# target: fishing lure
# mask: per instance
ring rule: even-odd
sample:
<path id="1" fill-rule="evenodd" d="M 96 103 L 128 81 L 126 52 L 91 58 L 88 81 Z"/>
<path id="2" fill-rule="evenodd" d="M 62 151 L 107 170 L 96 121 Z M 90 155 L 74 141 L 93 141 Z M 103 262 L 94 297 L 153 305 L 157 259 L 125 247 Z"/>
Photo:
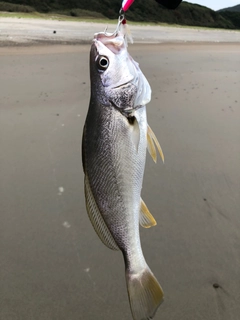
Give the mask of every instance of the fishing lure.
<path id="1" fill-rule="evenodd" d="M 135 0 L 123 0 L 122 5 L 122 9 L 124 12 L 127 11 L 134 1 Z"/>

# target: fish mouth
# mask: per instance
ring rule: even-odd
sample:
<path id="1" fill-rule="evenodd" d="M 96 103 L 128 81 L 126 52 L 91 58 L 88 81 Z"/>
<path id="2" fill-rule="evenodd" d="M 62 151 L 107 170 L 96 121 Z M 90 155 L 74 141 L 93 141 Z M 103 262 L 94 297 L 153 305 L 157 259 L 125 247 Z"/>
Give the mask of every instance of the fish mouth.
<path id="1" fill-rule="evenodd" d="M 102 32 L 98 33 L 97 32 L 94 36 L 93 42 L 97 48 L 97 50 L 101 48 L 103 48 L 103 46 L 112 52 L 112 53 L 117 54 L 123 49 L 125 49 L 125 43 L 124 36 L 120 34 L 110 34 Z"/>

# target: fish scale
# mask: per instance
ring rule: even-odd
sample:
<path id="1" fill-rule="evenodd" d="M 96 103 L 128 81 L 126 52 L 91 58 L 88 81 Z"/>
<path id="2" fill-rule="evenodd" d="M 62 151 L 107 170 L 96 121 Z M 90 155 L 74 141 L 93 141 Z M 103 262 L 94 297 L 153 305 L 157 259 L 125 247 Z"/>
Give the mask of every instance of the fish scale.
<path id="1" fill-rule="evenodd" d="M 124 117 L 120 123 L 119 112 L 112 107 L 112 112 L 106 111 L 108 118 L 111 113 L 113 118 L 111 122 L 111 132 L 104 126 L 103 131 L 101 124 L 95 130 L 100 129 L 97 140 L 91 141 L 92 130 L 89 124 L 92 120 L 87 118 L 86 127 L 86 142 L 88 146 L 87 150 L 91 149 L 91 142 L 96 153 L 90 159 L 86 150 L 86 157 L 87 171 L 89 165 L 88 177 L 90 181 L 90 185 L 96 200 L 104 218 L 111 227 L 117 228 L 118 224 L 120 228 L 119 220 L 119 210 L 122 210 L 122 220 L 127 221 L 133 215 L 132 211 L 135 203 L 140 204 L 139 200 L 141 189 L 141 183 L 137 186 L 135 182 L 137 174 L 142 179 L 145 162 L 145 152 L 143 153 L 142 168 L 138 163 L 138 157 L 133 164 L 129 155 L 135 152 L 135 147 L 132 142 L 130 136 L 128 144 L 125 135 L 127 120 Z M 88 127 L 90 128 L 90 139 L 87 139 Z M 118 145 L 120 148 L 113 149 L 111 145 Z M 105 193 L 108 195 L 107 203 L 108 209 L 106 205 Z M 139 169 L 133 170 L 135 163 Z M 116 236 L 121 239 L 124 235 L 121 234 Z M 135 214 L 138 220 L 139 211 Z M 124 146 L 121 147 L 122 141 L 124 141 Z M 115 142 L 111 137 L 115 136 Z M 115 115 L 117 112 L 117 118 Z"/>

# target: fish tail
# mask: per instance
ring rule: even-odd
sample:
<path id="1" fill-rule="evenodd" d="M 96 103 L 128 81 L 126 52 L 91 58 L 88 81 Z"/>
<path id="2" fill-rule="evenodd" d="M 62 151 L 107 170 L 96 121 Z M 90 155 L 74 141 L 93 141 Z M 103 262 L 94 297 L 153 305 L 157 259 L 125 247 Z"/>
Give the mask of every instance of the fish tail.
<path id="1" fill-rule="evenodd" d="M 163 301 L 163 291 L 160 285 L 155 277 L 147 265 L 141 272 L 135 273 L 130 272 L 127 268 L 126 273 L 126 278 L 130 305 L 133 317 L 134 320 L 148 320 L 153 318 L 158 308 Z"/>

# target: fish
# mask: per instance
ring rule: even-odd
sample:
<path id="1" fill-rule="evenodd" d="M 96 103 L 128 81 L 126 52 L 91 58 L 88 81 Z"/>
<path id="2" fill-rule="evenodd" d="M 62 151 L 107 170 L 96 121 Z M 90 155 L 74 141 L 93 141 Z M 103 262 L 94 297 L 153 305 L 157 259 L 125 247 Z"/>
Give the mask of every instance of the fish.
<path id="1" fill-rule="evenodd" d="M 90 70 L 91 90 L 90 101 L 83 131 L 82 144 L 82 157 L 84 176 L 84 187 L 86 207 L 92 225 L 101 240 L 109 249 L 122 251 L 125 264 L 125 277 L 132 316 L 134 320 L 143 320 L 152 319 L 163 300 L 163 291 L 159 283 L 146 262 L 142 251 L 138 225 L 148 228 L 156 225 L 156 221 L 141 198 L 141 194 L 147 149 L 156 163 L 157 159 L 156 148 L 164 162 L 164 157 L 161 147 L 155 135 L 147 122 L 146 105 L 151 99 L 151 89 L 137 62 L 128 53 L 125 35 L 120 29 L 114 33 L 100 32 L 94 35 L 90 53 Z"/>

